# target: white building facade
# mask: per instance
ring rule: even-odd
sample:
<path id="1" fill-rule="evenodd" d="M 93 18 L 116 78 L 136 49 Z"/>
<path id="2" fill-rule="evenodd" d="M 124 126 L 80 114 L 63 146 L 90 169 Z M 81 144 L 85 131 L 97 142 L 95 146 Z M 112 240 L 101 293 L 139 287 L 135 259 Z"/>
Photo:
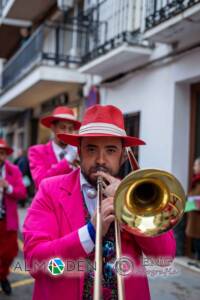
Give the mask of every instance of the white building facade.
<path id="1" fill-rule="evenodd" d="M 7 139 L 8 143 L 14 148 L 14 156 L 17 155 L 18 149 L 22 148 L 26 149 L 32 144 L 46 142 L 50 136 L 50 131 L 41 126 L 39 120 L 41 116 L 51 112 L 57 105 L 69 105 L 73 110 L 79 119 L 82 113 L 82 88 L 86 81 L 86 75 L 81 73 L 77 70 L 81 62 L 81 58 L 79 48 L 84 42 L 84 26 L 77 26 L 77 13 L 83 8 L 83 1 L 49 0 L 48 1 L 0 0 L 0 135 Z"/>
<path id="2" fill-rule="evenodd" d="M 12 25 L 12 37 L 8 41 L 14 43 L 19 27 L 32 26 L 33 32 L 26 43 L 12 55 L 8 55 L 15 45 L 4 43 L 0 45 L 1 67 L 0 65 L 1 81 L 0 108 L 1 117 L 5 121 L 14 111 L 20 113 L 27 109 L 32 111 L 33 122 L 40 117 L 43 112 L 48 110 L 49 101 L 53 98 L 61 97 L 61 101 L 51 103 L 67 104 L 73 107 L 80 107 L 80 92 L 84 89 L 86 98 L 91 86 L 99 84 L 101 104 L 112 104 L 118 106 L 124 113 L 128 133 L 136 135 L 146 141 L 147 145 L 140 148 L 136 153 L 139 159 L 139 163 L 142 168 L 160 168 L 171 172 L 177 176 L 187 191 L 192 169 L 192 164 L 195 157 L 200 156 L 200 22 L 200 0 L 68 0 L 34 1 L 29 8 L 25 3 L 22 10 L 18 0 L 0 1 L 0 21 L 2 25 L 0 29 L 0 37 L 7 35 Z M 35 25 L 42 14 L 44 16 L 39 26 Z M 33 142 L 44 140 L 40 138 Z M 25 146 L 29 145 L 28 138 Z M 20 130 L 19 136 L 23 136 Z"/>
<path id="3" fill-rule="evenodd" d="M 199 133 L 200 115 L 198 115 L 198 104 L 200 100 L 200 95 L 198 91 L 198 84 L 200 80 L 200 22 L 200 1 L 125 1 L 115 0 L 116 11 L 112 16 L 120 29 L 120 14 L 125 14 L 127 8 L 128 15 L 135 20 L 121 31 L 112 36 L 111 47 L 107 47 L 111 38 L 107 33 L 107 43 L 101 51 L 91 60 L 82 67 L 81 71 L 94 75 L 101 75 L 101 104 L 112 104 L 118 106 L 125 115 L 134 114 L 139 114 L 139 126 L 138 133 L 139 137 L 145 140 L 147 145 L 139 148 L 139 163 L 142 168 L 157 168 L 169 171 L 177 176 L 187 191 L 192 168 L 192 163 L 195 157 L 200 156 L 200 138 Z M 112 17 L 109 16 L 107 31 Z M 120 32 L 125 38 L 120 41 Z M 99 13 L 103 10 L 104 2 Z M 129 12 L 132 7 L 132 16 Z"/>

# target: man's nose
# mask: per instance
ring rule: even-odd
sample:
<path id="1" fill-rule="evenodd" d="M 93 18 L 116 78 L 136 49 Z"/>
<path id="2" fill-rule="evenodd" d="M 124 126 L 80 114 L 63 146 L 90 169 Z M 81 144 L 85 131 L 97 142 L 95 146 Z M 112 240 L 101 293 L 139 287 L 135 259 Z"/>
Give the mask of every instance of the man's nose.
<path id="1" fill-rule="evenodd" d="M 105 162 L 105 156 L 103 152 L 99 152 L 97 157 L 96 161 L 99 165 L 103 165 Z"/>

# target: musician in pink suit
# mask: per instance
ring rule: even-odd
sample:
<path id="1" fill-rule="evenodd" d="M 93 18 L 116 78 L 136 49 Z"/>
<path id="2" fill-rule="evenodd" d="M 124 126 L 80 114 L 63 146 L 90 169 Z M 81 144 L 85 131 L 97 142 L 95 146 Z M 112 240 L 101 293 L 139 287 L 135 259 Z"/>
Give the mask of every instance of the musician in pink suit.
<path id="1" fill-rule="evenodd" d="M 18 250 L 17 237 L 18 224 L 17 205 L 17 201 L 22 199 L 26 200 L 26 190 L 22 180 L 22 176 L 20 170 L 6 159 L 13 151 L 7 144 L 3 139 L 0 139 L 0 281 L 2 289 L 7 295 L 11 294 L 11 287 L 8 279 L 9 271 L 10 266 L 13 260 L 17 255 Z"/>
<path id="2" fill-rule="evenodd" d="M 94 105 L 87 110 L 81 127 L 77 135 L 60 134 L 60 139 L 79 148 L 80 162 L 80 168 L 69 174 L 59 176 L 44 180 L 40 186 L 39 190 L 28 212 L 24 225 L 24 249 L 25 259 L 31 273 L 36 278 L 33 300 L 54 299 L 65 300 L 66 298 L 73 300 L 93 300 L 93 271 L 90 267 L 94 261 L 96 227 L 97 177 L 101 175 L 105 182 L 103 189 L 104 199 L 102 200 L 103 266 L 102 289 L 103 299 L 117 299 L 117 291 L 115 255 L 114 215 L 113 196 L 120 181 L 118 177 L 119 170 L 124 161 L 125 155 L 125 147 L 145 144 L 142 140 L 135 137 L 126 136 L 122 112 L 117 108 L 110 105 L 106 106 Z M 175 252 L 175 241 L 172 230 L 158 237 L 140 237 L 121 230 L 122 254 L 133 266 L 132 271 L 124 275 L 125 295 L 125 300 L 149 300 L 150 296 L 147 277 L 141 260 L 143 253 L 147 256 L 158 258 L 163 257 L 173 259 Z M 53 276 L 53 270 L 61 270 L 63 262 L 65 267 L 59 276 Z M 61 258 L 62 264 L 58 263 Z"/>
<path id="3" fill-rule="evenodd" d="M 74 130 L 78 130 L 81 124 L 80 122 L 76 120 L 74 113 L 72 109 L 64 106 L 60 106 L 53 110 L 52 114 L 41 119 L 41 124 L 48 128 L 52 130 L 53 136 L 53 140 L 45 144 L 30 146 L 28 156 L 29 157 L 30 167 L 33 180 L 37 189 L 42 179 L 67 173 L 71 172 L 73 170 L 75 163 L 77 159 L 77 148 L 67 144 L 61 141 L 57 138 L 57 134 L 62 133 L 68 133 L 70 134 L 74 132 Z"/>

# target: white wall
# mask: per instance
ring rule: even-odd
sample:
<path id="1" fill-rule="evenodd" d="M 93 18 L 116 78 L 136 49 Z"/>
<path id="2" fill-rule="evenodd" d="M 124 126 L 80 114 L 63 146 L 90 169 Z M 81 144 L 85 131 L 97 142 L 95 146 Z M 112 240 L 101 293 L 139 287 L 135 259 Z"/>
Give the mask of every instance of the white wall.
<path id="1" fill-rule="evenodd" d="M 183 55 L 172 62 L 164 65 L 141 70 L 130 77 L 104 87 L 101 94 L 102 98 L 102 104 L 112 104 L 117 106 L 125 113 L 141 112 L 140 127 L 140 137 L 146 141 L 147 145 L 140 147 L 139 163 L 142 168 L 160 168 L 171 172 L 177 176 L 187 190 L 188 179 L 189 151 L 190 147 L 189 142 L 190 116 L 190 84 L 200 81 L 200 70 L 199 66 L 200 56 L 200 51 L 195 51 Z"/>
<path id="2" fill-rule="evenodd" d="M 189 158 L 190 152 L 189 154 L 190 147 L 189 143 L 190 143 L 189 135 L 190 129 L 190 84 L 176 84 L 174 88 L 174 110 L 173 117 L 174 115 L 172 136 L 173 142 L 171 151 L 171 155 L 172 161 L 171 170 L 173 174 L 180 178 L 184 186 L 187 187 L 188 181 L 188 176 Z"/>
<path id="3" fill-rule="evenodd" d="M 146 71 L 141 72 L 137 75 L 122 84 L 114 86 L 107 91 L 107 96 L 104 100 L 104 104 L 113 104 L 119 107 L 124 113 L 137 112 L 141 112 L 140 127 L 140 138 L 145 140 L 148 146 L 142 146 L 140 150 L 140 160 L 139 162 L 141 167 L 151 167 L 169 169 L 171 164 L 170 162 L 171 158 L 170 154 L 172 145 L 171 133 L 172 129 L 172 116 L 171 112 L 173 108 L 173 99 L 172 95 L 173 91 L 173 86 L 170 79 L 170 74 L 163 68 L 162 70 Z"/>

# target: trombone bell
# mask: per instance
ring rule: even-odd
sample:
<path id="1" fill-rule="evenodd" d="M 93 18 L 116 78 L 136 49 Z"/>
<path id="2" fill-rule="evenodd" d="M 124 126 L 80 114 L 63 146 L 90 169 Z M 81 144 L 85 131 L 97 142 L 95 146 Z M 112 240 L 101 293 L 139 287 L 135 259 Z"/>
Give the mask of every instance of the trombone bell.
<path id="1" fill-rule="evenodd" d="M 153 169 L 148 169 L 146 170 L 140 170 L 134 171 L 124 178 L 115 193 L 114 202 L 116 217 L 122 227 L 126 230 L 138 236 L 157 236 L 167 231 L 175 226 L 179 221 L 184 213 L 185 199 L 185 193 L 179 181 L 171 174 L 165 171 Z"/>

